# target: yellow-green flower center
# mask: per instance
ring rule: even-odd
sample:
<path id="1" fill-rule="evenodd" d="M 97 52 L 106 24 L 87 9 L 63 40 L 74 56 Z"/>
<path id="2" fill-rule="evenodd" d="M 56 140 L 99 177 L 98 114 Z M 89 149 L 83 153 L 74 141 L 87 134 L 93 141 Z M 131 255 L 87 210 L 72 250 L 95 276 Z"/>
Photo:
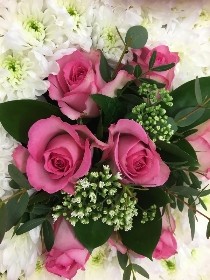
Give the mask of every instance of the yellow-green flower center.
<path id="1" fill-rule="evenodd" d="M 162 263 L 165 268 L 169 271 L 171 272 L 175 272 L 176 268 L 175 259 L 171 260 L 163 260 Z"/>
<path id="2" fill-rule="evenodd" d="M 42 261 L 40 260 L 38 260 L 36 264 L 36 268 L 35 268 L 37 272 L 41 271 L 43 269 L 44 265 Z"/>
<path id="3" fill-rule="evenodd" d="M 105 259 L 105 252 L 102 250 L 100 250 L 97 252 L 93 255 L 92 254 L 91 260 L 91 264 L 94 265 L 98 266 L 102 265 Z"/>
<path id="4" fill-rule="evenodd" d="M 24 70 L 24 66 L 20 59 L 20 58 L 12 56 L 13 55 L 9 55 L 3 60 L 2 65 L 2 67 L 10 72 L 9 73 L 8 81 L 14 86 L 21 83 L 23 76 Z"/>
<path id="5" fill-rule="evenodd" d="M 208 11 L 204 10 L 202 10 L 199 16 L 201 20 L 205 21 L 209 21 L 210 19 L 210 13 Z"/>
<path id="6" fill-rule="evenodd" d="M 67 10 L 69 14 L 69 15 L 74 16 L 78 16 L 78 13 L 75 7 L 71 6 L 70 6 L 66 8 L 68 9 Z"/>
<path id="7" fill-rule="evenodd" d="M 33 35 L 33 37 L 34 37 L 38 40 L 40 40 L 38 41 L 44 40 L 45 36 L 45 27 L 42 22 L 38 21 L 39 20 L 32 18 L 30 18 L 26 20 L 23 25 L 24 25 L 25 29 Z"/>
<path id="8" fill-rule="evenodd" d="M 117 32 L 114 28 L 108 27 L 106 28 L 104 28 L 103 35 L 103 37 L 106 43 L 107 47 L 113 47 L 115 44 L 117 40 Z"/>

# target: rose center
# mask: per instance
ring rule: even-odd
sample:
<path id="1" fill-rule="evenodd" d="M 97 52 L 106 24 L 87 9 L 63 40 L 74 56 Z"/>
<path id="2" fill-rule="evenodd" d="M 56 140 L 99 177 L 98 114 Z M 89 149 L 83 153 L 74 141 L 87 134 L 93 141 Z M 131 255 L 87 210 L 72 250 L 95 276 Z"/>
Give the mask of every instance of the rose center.
<path id="1" fill-rule="evenodd" d="M 44 166 L 46 171 L 47 171 L 55 176 L 55 175 L 61 177 L 67 175 L 72 170 L 73 162 L 72 158 L 70 154 L 67 154 L 65 149 L 59 148 L 61 149 L 56 149 L 53 151 L 49 151 L 45 152 L 44 156 L 45 162 Z"/>
<path id="2" fill-rule="evenodd" d="M 63 157 L 61 156 L 63 155 L 59 155 L 52 153 L 49 159 L 52 166 L 53 167 L 58 171 L 63 172 L 67 171 L 70 168 L 69 161 Z"/>
<path id="3" fill-rule="evenodd" d="M 144 157 L 142 158 L 138 159 L 140 158 L 135 159 L 133 163 L 134 167 L 137 172 L 139 171 L 146 166 L 146 158 Z"/>
<path id="4" fill-rule="evenodd" d="M 166 64 L 166 61 L 165 56 L 159 53 L 158 52 L 156 58 L 155 62 L 155 66 L 158 66 L 162 64 Z"/>
<path id="5" fill-rule="evenodd" d="M 83 80 L 87 73 L 87 69 L 85 67 L 81 66 L 76 66 L 78 67 L 74 67 L 71 72 L 70 75 L 70 80 L 71 84 L 79 83 Z"/>
<path id="6" fill-rule="evenodd" d="M 65 160 L 61 158 L 55 157 L 57 158 L 53 158 L 51 159 L 52 165 L 60 171 L 64 171 L 65 168 L 68 164 L 67 160 Z"/>

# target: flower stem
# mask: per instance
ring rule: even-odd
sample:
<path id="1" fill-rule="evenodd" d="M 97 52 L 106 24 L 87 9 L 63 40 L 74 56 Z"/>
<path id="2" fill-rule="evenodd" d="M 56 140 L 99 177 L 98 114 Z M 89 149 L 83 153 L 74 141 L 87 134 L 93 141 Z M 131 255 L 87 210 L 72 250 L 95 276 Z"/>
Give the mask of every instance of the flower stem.
<path id="1" fill-rule="evenodd" d="M 119 69 L 121 63 L 125 54 L 128 50 L 128 46 L 126 44 L 124 48 L 124 49 L 117 64 L 112 76 L 112 78 L 115 78 Z"/>
<path id="2" fill-rule="evenodd" d="M 210 221 L 210 218 L 195 208 L 190 204 L 189 204 L 182 199 L 177 195 L 175 193 L 171 192 L 168 190 L 166 190 L 167 193 L 172 195 L 177 199 L 182 202 L 191 210 L 195 213 L 197 212 L 198 213 L 204 217 L 209 221 Z"/>

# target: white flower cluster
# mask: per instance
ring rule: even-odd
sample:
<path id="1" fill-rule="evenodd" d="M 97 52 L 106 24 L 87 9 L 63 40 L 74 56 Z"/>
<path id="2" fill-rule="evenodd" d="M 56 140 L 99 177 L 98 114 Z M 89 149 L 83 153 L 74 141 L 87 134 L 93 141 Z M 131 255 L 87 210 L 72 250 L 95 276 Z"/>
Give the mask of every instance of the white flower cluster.
<path id="1" fill-rule="evenodd" d="M 196 77 L 206 76 L 210 75 L 210 13 L 210 0 L 194 0 L 156 0 L 152 1 L 142 0 L 55 0 L 0 0 L 0 103 L 6 101 L 27 98 L 34 99 L 47 91 L 49 84 L 45 79 L 51 73 L 56 73 L 60 70 L 55 60 L 66 54 L 71 53 L 74 48 L 81 48 L 87 51 L 91 48 L 97 48 L 102 49 L 105 55 L 114 66 L 121 54 L 123 46 L 116 29 L 124 36 L 127 29 L 131 26 L 140 24 L 146 27 L 149 33 L 148 46 L 154 47 L 161 44 L 168 45 L 171 51 L 178 52 L 180 56 L 180 62 L 176 68 L 176 74 L 173 86 L 176 87 L 183 83 Z M 179 246 L 178 250 L 179 254 L 167 261 L 160 262 L 141 259 L 140 263 L 149 273 L 151 279 L 179 280 L 186 279 L 205 280 L 209 279 L 210 269 L 205 258 L 209 255 L 209 241 L 199 233 L 205 233 L 206 223 L 199 220 L 199 224 L 193 244 L 186 237 L 186 230 L 188 226 L 187 215 L 182 215 L 177 226 L 176 235 Z M 50 274 L 38 262 L 36 271 L 29 276 L 35 266 L 39 249 L 39 237 L 34 239 L 30 233 L 12 237 L 9 231 L 0 247 L 0 274 L 0 279 L 17 279 L 23 271 L 27 276 L 21 276 L 21 279 L 62 279 Z M 75 280 L 84 279 L 122 279 L 122 272 L 117 264 L 116 252 L 106 248 L 102 247 L 95 251 L 87 264 L 85 272 L 81 271 L 74 278 Z M 7 197 L 12 191 L 8 184 L 7 166 L 12 159 L 12 151 L 17 144 L 5 131 L 0 125 L 0 197 Z M 110 260 L 110 253 L 115 255 Z M 181 220 L 186 216 L 186 221 Z"/>

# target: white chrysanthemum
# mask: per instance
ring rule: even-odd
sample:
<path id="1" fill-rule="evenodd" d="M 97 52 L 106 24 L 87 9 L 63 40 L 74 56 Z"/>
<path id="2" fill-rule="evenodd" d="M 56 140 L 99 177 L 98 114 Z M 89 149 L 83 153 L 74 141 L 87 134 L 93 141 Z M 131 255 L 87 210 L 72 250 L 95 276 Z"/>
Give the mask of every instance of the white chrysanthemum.
<path id="1" fill-rule="evenodd" d="M 4 102 L 10 100 L 21 99 L 25 98 L 34 99 L 36 95 L 37 97 L 46 92 L 48 86 L 48 82 L 43 80 L 43 76 L 47 75 L 42 67 L 41 60 L 38 61 L 33 53 L 26 53 L 22 52 L 16 53 L 8 51 L 1 55 L 0 56 L 0 102 Z"/>
<path id="2" fill-rule="evenodd" d="M 30 231 L 21 235 L 16 235 L 12 236 L 13 234 L 13 229 L 12 229 L 6 233 L 2 242 L 0 245 L 0 273 L 5 273 L 7 270 L 7 280 L 17 280 L 19 276 L 23 273 L 28 277 L 34 270 L 36 265 L 38 254 L 39 256 L 41 247 L 40 234 L 40 226 Z"/>
<path id="3" fill-rule="evenodd" d="M 7 31 L 9 26 L 14 19 L 16 10 L 16 5 L 17 5 L 16 1 L 10 0 L 6 0 L 8 1 L 1 0 L 0 3 L 0 53 L 1 53 L 7 50 L 7 49 L 6 45 L 5 47 L 4 36 Z"/>
<path id="4" fill-rule="evenodd" d="M 89 51 L 92 44 L 91 36 L 92 28 L 92 24 L 94 8 L 93 4 L 91 0 L 84 1 L 80 0 L 46 0 L 48 8 L 50 7 L 57 18 L 57 24 L 61 27 L 62 31 L 65 35 L 69 46 L 78 46 L 82 48 L 87 51 Z"/>
<path id="5" fill-rule="evenodd" d="M 7 196 L 11 194 L 12 193 L 12 189 L 9 186 L 8 168 L 8 164 L 12 161 L 12 153 L 14 149 L 17 145 L 17 142 L 9 135 L 8 134 L 2 126 L 0 123 L 0 198 L 4 197 L 2 196 Z"/>
<path id="6" fill-rule="evenodd" d="M 92 36 L 93 40 L 93 47 L 97 49 L 101 49 L 105 55 L 108 60 L 117 62 L 121 56 L 124 46 L 122 41 L 117 31 L 116 26 L 124 40 L 127 30 L 132 26 L 141 24 L 141 10 L 139 10 L 139 13 L 135 13 L 133 8 L 127 9 L 120 8 L 112 9 L 106 6 L 99 6 L 96 13 L 94 22 L 93 27 L 93 32 Z"/>
<path id="7" fill-rule="evenodd" d="M 22 0 L 18 3 L 15 15 L 12 22 L 7 22 L 8 24 L 7 31 L 4 35 L 4 40 L 5 44 L 8 49 L 12 49 L 17 51 L 21 50 L 30 49 L 34 49 L 39 52 L 45 55 L 51 55 L 58 45 L 62 44 L 64 39 L 62 31 L 57 23 L 57 20 L 55 16 L 49 8 L 47 9 L 45 5 L 42 0 Z"/>
<path id="8" fill-rule="evenodd" d="M 122 270 L 120 269 L 116 255 L 116 251 L 114 254 L 108 245 L 107 244 L 93 250 L 91 256 L 86 264 L 85 269 L 85 271 L 79 270 L 76 275 L 73 279 L 76 280 L 94 280 L 96 279 L 105 280 L 109 279 L 120 280 L 122 279 Z"/>

